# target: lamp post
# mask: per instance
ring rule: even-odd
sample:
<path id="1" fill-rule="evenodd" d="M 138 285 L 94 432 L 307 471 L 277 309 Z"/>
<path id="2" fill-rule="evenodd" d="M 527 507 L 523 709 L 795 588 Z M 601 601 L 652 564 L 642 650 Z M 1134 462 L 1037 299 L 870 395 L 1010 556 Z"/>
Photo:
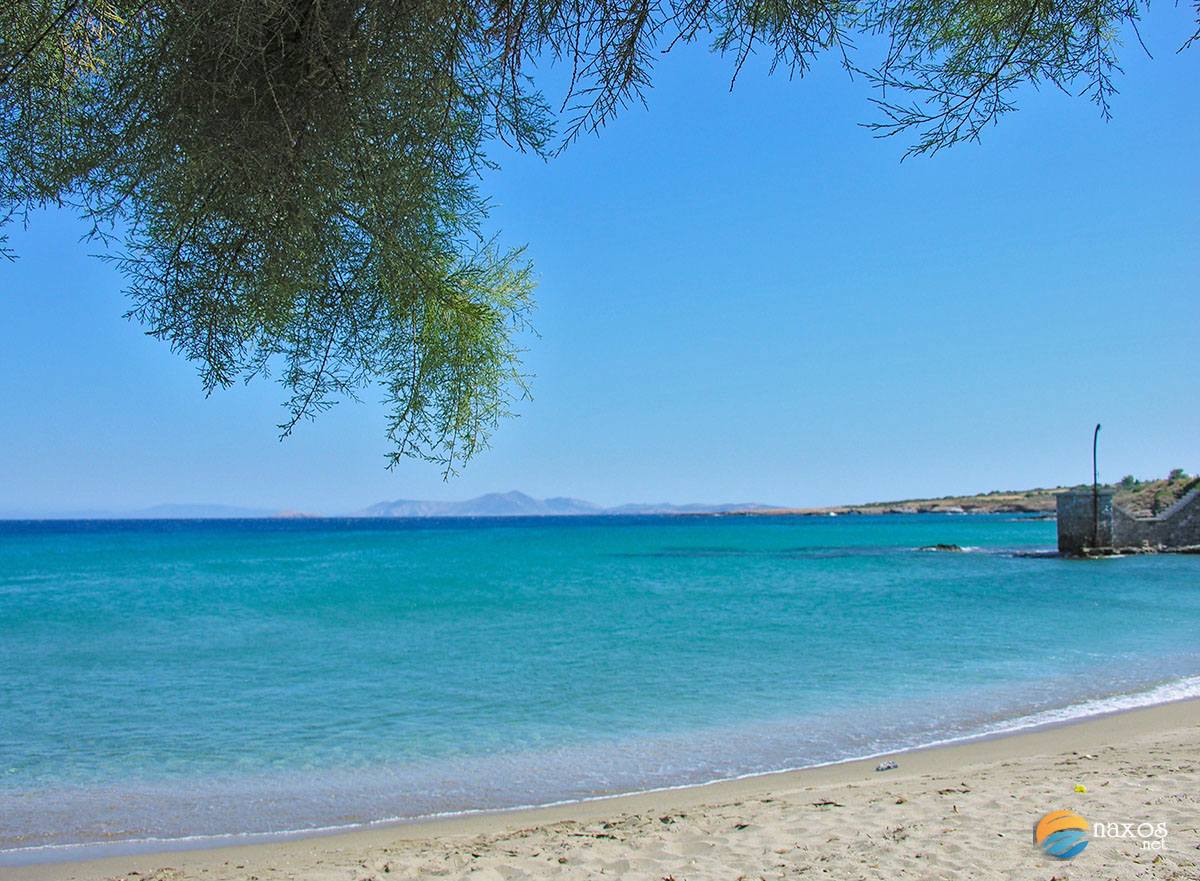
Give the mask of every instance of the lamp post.
<path id="1" fill-rule="evenodd" d="M 1092 496 L 1093 506 L 1093 515 L 1092 548 L 1098 547 L 1098 461 L 1097 455 L 1098 449 L 1098 436 L 1101 426 L 1098 422 L 1095 428 L 1093 438 L 1093 491 Z"/>

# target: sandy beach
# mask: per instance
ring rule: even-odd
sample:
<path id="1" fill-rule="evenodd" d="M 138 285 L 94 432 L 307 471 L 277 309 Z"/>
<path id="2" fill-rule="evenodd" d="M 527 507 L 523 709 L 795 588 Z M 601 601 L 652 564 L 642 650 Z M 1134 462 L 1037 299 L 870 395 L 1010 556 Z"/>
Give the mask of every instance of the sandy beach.
<path id="1" fill-rule="evenodd" d="M 630 795 L 578 804 L 394 826 L 262 844 L 126 856 L 0 870 L 6 881 L 86 881 L 109 878 L 133 881 L 264 881 L 278 879 L 355 881 L 428 878 L 517 879 L 561 878 L 728 879 L 824 878 L 829 879 L 1146 879 L 1200 878 L 1200 702 L 1194 699 L 1000 737 L 897 754 L 898 769 L 878 773 L 875 759 L 668 791 Z M 1045 856 L 1031 842 L 1031 827 L 1044 813 L 1067 808 L 1126 837 L 1093 836 L 1086 850 L 1068 862 Z"/>

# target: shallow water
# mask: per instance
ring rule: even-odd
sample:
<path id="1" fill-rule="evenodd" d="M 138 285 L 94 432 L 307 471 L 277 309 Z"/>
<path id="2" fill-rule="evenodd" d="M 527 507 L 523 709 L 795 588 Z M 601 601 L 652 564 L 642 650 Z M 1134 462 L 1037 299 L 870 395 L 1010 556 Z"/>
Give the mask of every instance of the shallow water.
<path id="1" fill-rule="evenodd" d="M 1086 561 L 1021 556 L 1054 544 L 1054 523 L 1001 516 L 916 516 L 823 518 L 595 518 L 453 521 L 315 521 L 0 523 L 0 851 L 91 842 L 304 829 L 572 799 L 806 765 L 1200 692 L 1200 616 L 1200 558 L 1168 556 Z M 973 548 L 968 554 L 915 551 L 938 541 Z M 45 857 L 45 849 L 0 854 L 6 862 Z"/>

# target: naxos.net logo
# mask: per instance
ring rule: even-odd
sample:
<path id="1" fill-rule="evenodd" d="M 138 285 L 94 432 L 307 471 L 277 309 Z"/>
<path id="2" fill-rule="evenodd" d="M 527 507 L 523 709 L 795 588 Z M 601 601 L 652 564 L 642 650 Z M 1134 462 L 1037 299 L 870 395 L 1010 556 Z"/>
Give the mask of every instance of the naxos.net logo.
<path id="1" fill-rule="evenodd" d="M 1033 841 L 1049 856 L 1064 860 L 1074 858 L 1087 847 L 1089 823 L 1082 817 L 1071 811 L 1061 810 L 1046 814 L 1033 826 Z"/>

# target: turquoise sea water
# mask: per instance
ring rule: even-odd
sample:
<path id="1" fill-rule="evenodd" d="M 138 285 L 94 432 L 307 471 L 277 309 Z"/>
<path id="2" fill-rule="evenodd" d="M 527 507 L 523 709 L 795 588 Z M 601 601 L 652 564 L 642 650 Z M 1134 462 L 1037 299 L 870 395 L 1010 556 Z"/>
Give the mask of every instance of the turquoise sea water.
<path id="1" fill-rule="evenodd" d="M 0 864 L 76 855 L 70 845 L 276 832 L 574 799 L 794 767 L 1200 693 L 1200 558 L 1160 556 L 1085 562 L 1014 554 L 1053 546 L 1054 523 L 997 516 L 924 516 L 821 518 L 586 518 L 527 520 L 0 523 Z M 963 554 L 916 551 L 939 541 L 973 548 Z"/>

